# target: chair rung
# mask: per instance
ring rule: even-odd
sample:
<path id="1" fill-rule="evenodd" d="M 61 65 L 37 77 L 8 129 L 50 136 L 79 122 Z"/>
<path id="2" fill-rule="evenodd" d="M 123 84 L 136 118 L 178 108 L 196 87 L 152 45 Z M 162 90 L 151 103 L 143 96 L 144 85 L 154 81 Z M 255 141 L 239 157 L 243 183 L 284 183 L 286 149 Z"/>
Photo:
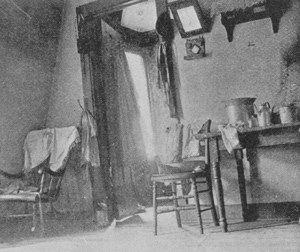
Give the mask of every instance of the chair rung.
<path id="1" fill-rule="evenodd" d="M 185 206 L 177 206 L 179 207 L 170 206 L 158 207 L 156 211 L 157 213 L 158 214 L 170 212 L 178 210 L 177 211 L 191 210 L 196 208 L 196 206 L 194 205 L 187 205 Z"/>
<path id="2" fill-rule="evenodd" d="M 9 218 L 13 218 L 26 217 L 31 217 L 34 215 L 32 214 L 18 214 L 14 215 L 8 215 L 3 217 Z"/>
<path id="3" fill-rule="evenodd" d="M 191 205 L 181 206 L 180 206 L 175 209 L 179 211 L 188 210 L 195 209 L 196 207 L 197 206 L 193 204 L 189 204 Z"/>
<path id="4" fill-rule="evenodd" d="M 197 191 L 197 193 L 209 192 L 210 190 L 211 189 L 207 189 L 203 190 Z"/>
<path id="5" fill-rule="evenodd" d="M 171 196 L 169 196 L 157 197 L 156 200 L 162 200 L 160 201 L 164 200 L 168 200 L 181 199 L 185 199 L 194 198 L 194 196 L 192 195 L 183 195 L 179 196 L 175 196 L 177 197 Z"/>
<path id="6" fill-rule="evenodd" d="M 175 208 L 174 207 L 170 207 L 168 208 L 164 208 L 160 209 L 158 208 L 156 212 L 158 213 L 156 214 L 159 214 L 171 212 L 175 211 Z"/>
<path id="7" fill-rule="evenodd" d="M 214 208 L 211 207 L 209 208 L 201 209 L 200 212 L 209 211 L 207 210 L 212 210 Z"/>

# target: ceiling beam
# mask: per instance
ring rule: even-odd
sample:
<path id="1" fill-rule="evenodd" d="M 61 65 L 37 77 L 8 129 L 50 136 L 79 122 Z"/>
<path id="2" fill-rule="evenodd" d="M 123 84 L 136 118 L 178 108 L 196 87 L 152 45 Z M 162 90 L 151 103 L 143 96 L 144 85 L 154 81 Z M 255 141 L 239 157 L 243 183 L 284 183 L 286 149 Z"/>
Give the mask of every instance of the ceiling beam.
<path id="1" fill-rule="evenodd" d="M 125 8 L 126 7 L 136 4 L 147 1 L 148 0 L 103 0 L 98 0 L 78 7 L 77 9 L 77 13 L 80 13 L 85 17 L 99 16 L 119 11 Z"/>

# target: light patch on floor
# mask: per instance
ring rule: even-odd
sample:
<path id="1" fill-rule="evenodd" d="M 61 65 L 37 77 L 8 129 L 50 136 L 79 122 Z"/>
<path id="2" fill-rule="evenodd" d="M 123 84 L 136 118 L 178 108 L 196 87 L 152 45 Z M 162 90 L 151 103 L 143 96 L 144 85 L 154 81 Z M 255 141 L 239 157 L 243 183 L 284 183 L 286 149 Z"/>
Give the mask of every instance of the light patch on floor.
<path id="1" fill-rule="evenodd" d="M 233 252 L 237 251 L 256 252 L 281 251 L 300 252 L 300 226 L 298 222 L 289 222 L 285 220 L 273 219 L 245 223 L 238 220 L 229 220 L 229 233 L 222 233 L 220 227 L 215 227 L 209 218 L 204 218 L 204 234 L 200 235 L 199 225 L 195 221 L 183 222 L 183 228 L 177 228 L 176 221 L 174 213 L 163 214 L 158 216 L 158 235 L 154 237 L 153 230 L 153 222 L 152 209 L 150 208 L 144 213 L 119 221 L 115 221 L 112 225 L 107 228 L 55 237 L 37 239 L 32 239 L 12 244 L 3 243 L 0 247 L 1 251 L 16 252 L 14 251 L 31 252 L 39 251 L 46 252 L 52 252 L 57 251 L 72 252 L 106 251 L 113 252 L 146 252 L 150 251 L 175 252 L 179 251 L 224 252 L 228 251 Z"/>

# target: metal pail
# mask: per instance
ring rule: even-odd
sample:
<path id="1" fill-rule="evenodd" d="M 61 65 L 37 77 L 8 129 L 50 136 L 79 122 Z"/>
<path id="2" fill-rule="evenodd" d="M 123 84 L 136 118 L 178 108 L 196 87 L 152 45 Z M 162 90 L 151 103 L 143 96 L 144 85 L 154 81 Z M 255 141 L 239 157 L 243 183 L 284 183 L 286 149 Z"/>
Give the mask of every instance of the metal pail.
<path id="1" fill-rule="evenodd" d="M 238 122 L 242 122 L 247 126 L 248 126 L 249 120 L 254 113 L 254 109 L 253 105 L 256 98 L 245 97 L 243 98 L 236 98 L 225 101 L 225 106 L 226 108 L 229 121 L 230 124 L 234 125 Z"/>

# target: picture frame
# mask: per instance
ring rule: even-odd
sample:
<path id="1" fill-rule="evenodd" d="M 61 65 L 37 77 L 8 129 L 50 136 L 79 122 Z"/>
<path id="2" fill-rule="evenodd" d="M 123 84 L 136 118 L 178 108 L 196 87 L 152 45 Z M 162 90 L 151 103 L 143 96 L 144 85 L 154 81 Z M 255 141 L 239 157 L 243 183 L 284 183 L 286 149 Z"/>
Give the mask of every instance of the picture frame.
<path id="1" fill-rule="evenodd" d="M 168 3 L 168 7 L 170 8 L 172 14 L 176 25 L 182 38 L 186 38 L 201 34 L 202 33 L 206 32 L 207 28 L 203 16 L 201 9 L 197 0 L 179 0 L 172 2 Z"/>
<path id="2" fill-rule="evenodd" d="M 187 38 L 185 45 L 187 55 L 185 56 L 184 57 L 185 60 L 190 60 L 202 58 L 206 56 L 205 47 L 205 40 L 203 36 L 201 36 L 197 38 Z"/>

